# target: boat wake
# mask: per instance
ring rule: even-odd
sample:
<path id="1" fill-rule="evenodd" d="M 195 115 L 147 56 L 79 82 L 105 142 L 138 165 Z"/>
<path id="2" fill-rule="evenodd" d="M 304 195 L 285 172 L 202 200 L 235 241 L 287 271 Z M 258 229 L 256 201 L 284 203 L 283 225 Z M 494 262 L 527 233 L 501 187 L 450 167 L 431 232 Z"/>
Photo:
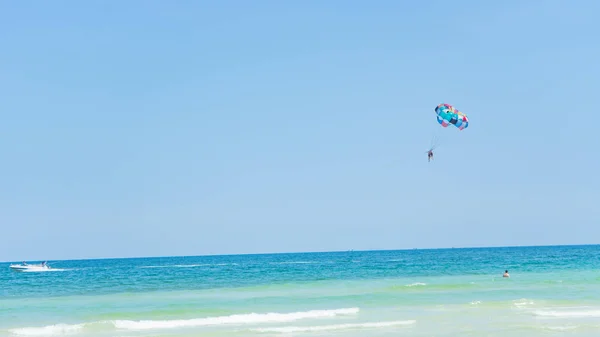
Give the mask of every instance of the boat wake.
<path id="1" fill-rule="evenodd" d="M 12 270 L 18 272 L 49 272 L 60 271 L 64 271 L 67 269 L 54 268 L 50 267 L 45 263 L 41 263 L 43 264 L 12 264 L 8 267 Z"/>

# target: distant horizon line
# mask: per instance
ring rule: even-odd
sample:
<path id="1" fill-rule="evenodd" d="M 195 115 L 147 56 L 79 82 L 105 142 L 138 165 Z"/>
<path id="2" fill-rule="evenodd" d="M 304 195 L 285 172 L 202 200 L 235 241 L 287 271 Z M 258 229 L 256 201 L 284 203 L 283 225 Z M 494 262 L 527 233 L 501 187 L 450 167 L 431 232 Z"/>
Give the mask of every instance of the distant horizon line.
<path id="1" fill-rule="evenodd" d="M 409 248 L 387 249 L 361 249 L 357 250 L 353 249 L 344 250 L 322 251 L 305 251 L 273 252 L 249 253 L 207 254 L 191 255 L 140 256 L 120 257 L 108 257 L 60 259 L 29 259 L 23 261 L 53 261 L 57 262 L 74 261 L 112 260 L 129 259 L 142 259 L 165 258 L 178 258 L 201 257 L 239 256 L 272 255 L 284 255 L 307 254 L 330 253 L 371 252 L 385 252 L 402 251 L 425 250 L 440 250 L 463 249 L 478 249 L 501 248 L 527 248 L 560 247 L 575 247 L 596 246 L 600 245 L 600 243 L 591 243 L 587 244 L 558 244 L 550 245 L 546 244 L 542 245 L 523 245 L 501 246 L 475 246 L 453 247 L 423 248 Z M 24 260 L 2 260 L 0 263 L 10 263 Z"/>

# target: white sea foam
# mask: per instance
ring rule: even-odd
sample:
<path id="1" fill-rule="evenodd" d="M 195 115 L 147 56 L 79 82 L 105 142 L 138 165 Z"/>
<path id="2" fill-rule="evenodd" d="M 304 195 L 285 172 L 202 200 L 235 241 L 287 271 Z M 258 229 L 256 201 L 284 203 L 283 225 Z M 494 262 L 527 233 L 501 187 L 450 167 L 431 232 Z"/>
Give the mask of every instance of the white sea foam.
<path id="1" fill-rule="evenodd" d="M 115 328 L 129 330 L 144 330 L 195 327 L 215 325 L 220 325 L 231 324 L 235 325 L 246 324 L 271 323 L 291 322 L 295 320 L 324 318 L 342 315 L 352 315 L 359 312 L 359 308 L 343 308 L 345 309 L 323 310 L 315 310 L 302 312 L 284 313 L 268 313 L 260 314 L 256 313 L 214 317 L 180 320 L 147 320 L 143 321 L 121 320 L 114 321 Z"/>
<path id="2" fill-rule="evenodd" d="M 113 328 L 124 330 L 145 330 L 198 327 L 221 325 L 246 325 L 270 323 L 283 323 L 306 319 L 310 319 L 329 318 L 344 315 L 353 315 L 359 313 L 359 308 L 341 308 L 343 309 L 323 310 L 315 310 L 299 312 L 285 313 L 267 313 L 261 314 L 255 313 L 201 318 L 180 320 L 145 320 L 139 321 L 125 320 L 107 321 L 76 324 L 59 324 L 40 327 L 28 327 L 11 329 L 9 332 L 14 335 L 29 336 L 49 336 L 81 334 L 85 328 L 94 325 L 107 325 Z"/>
<path id="3" fill-rule="evenodd" d="M 583 318 L 596 317 L 600 317 L 600 310 L 596 309 L 594 310 L 588 310 L 566 311 L 550 311 L 546 310 L 546 311 L 542 310 L 534 311 L 534 315 L 543 317 L 564 318 Z"/>
<path id="4" fill-rule="evenodd" d="M 9 330 L 9 332 L 15 335 L 32 336 L 51 336 L 62 335 L 77 334 L 84 328 L 84 324 L 69 325 L 67 324 L 58 324 L 42 327 L 34 327 L 18 328 Z"/>
<path id="5" fill-rule="evenodd" d="M 326 263 L 330 263 L 328 262 L 309 261 L 286 261 L 284 262 L 270 262 L 270 264 L 275 265 L 280 265 L 297 264 L 315 264 Z"/>
<path id="6" fill-rule="evenodd" d="M 409 325 L 414 324 L 416 320 L 408 320 L 404 321 L 397 321 L 381 322 L 365 323 L 343 324 L 312 326 L 300 326 L 278 327 L 261 328 L 251 329 L 252 331 L 259 332 L 291 333 L 300 332 L 328 331 L 335 330 L 358 329 L 380 328 L 396 326 Z"/>
<path id="7" fill-rule="evenodd" d="M 545 329 L 556 331 L 564 331 L 573 330 L 579 328 L 576 326 L 549 326 Z"/>
<path id="8" fill-rule="evenodd" d="M 527 306 L 536 304 L 532 301 L 527 299 L 521 299 L 513 301 L 513 305 L 518 308 Z"/>
<path id="9" fill-rule="evenodd" d="M 186 268 L 205 267 L 218 266 L 239 265 L 236 263 L 230 263 L 232 264 L 226 263 L 223 263 L 219 264 L 187 264 L 167 265 L 143 266 L 138 267 L 142 269 L 161 268 Z"/>
<path id="10" fill-rule="evenodd" d="M 189 264 L 187 265 L 168 265 L 148 266 L 144 266 L 138 267 L 143 269 L 162 268 L 191 268 L 205 266 L 207 265 L 199 264 Z"/>
<path id="11" fill-rule="evenodd" d="M 418 282 L 414 283 L 405 285 L 407 287 L 423 286 L 424 286 L 428 285 L 425 283 Z"/>

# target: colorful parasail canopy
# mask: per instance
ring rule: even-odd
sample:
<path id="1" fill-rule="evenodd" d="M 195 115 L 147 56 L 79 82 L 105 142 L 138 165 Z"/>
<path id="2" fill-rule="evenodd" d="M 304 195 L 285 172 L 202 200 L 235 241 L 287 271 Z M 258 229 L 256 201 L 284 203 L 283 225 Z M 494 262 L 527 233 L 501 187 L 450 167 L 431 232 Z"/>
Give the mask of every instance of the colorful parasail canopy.
<path id="1" fill-rule="evenodd" d="M 449 104 L 443 103 L 438 105 L 435 109 L 437 116 L 437 122 L 446 128 L 450 123 L 454 125 L 460 130 L 467 128 L 469 123 L 468 119 L 466 115 L 455 108 Z"/>

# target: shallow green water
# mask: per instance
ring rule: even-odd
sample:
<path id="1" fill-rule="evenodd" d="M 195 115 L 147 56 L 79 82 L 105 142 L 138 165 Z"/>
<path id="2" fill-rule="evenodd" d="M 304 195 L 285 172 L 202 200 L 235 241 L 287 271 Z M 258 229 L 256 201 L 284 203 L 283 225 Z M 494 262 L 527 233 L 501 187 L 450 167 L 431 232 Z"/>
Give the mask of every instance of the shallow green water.
<path id="1" fill-rule="evenodd" d="M 520 336 L 546 336 L 561 335 L 600 336 L 600 246 L 573 246 L 569 247 L 538 247 L 391 251 L 162 258 L 64 261 L 49 263 L 57 271 L 22 273 L 10 271 L 7 264 L 0 264 L 0 336 L 32 335 L 115 336 L 464 336 L 503 336 L 508 333 Z M 504 269 L 510 269 L 511 279 L 501 278 Z"/>

